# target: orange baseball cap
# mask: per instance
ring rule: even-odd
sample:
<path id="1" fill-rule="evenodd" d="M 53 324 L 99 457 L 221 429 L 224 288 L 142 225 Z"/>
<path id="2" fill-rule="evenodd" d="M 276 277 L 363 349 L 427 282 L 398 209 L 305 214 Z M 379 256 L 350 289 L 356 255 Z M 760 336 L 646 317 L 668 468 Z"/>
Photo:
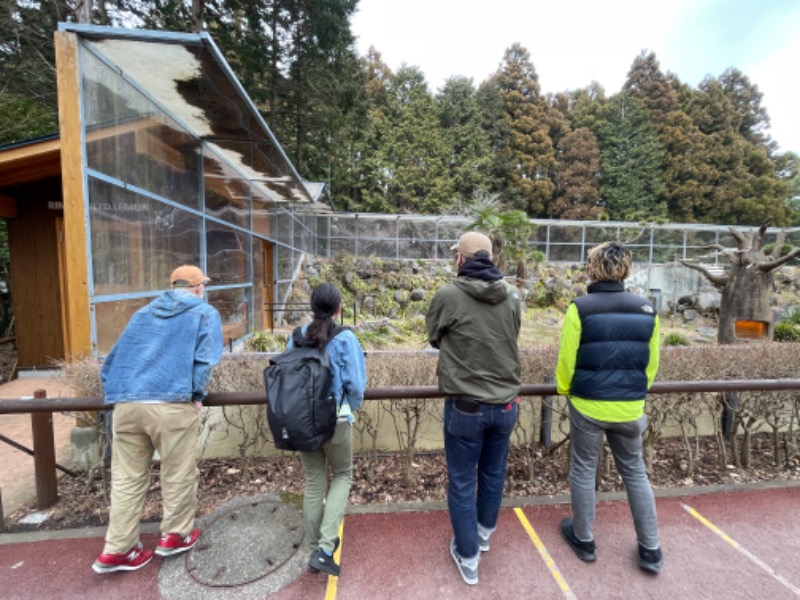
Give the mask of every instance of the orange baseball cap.
<path id="1" fill-rule="evenodd" d="M 175 269 L 170 277 L 170 281 L 173 286 L 179 282 L 186 282 L 190 288 L 191 287 L 210 281 L 210 279 L 204 275 L 201 269 L 196 266 L 190 265 L 184 265 Z"/>

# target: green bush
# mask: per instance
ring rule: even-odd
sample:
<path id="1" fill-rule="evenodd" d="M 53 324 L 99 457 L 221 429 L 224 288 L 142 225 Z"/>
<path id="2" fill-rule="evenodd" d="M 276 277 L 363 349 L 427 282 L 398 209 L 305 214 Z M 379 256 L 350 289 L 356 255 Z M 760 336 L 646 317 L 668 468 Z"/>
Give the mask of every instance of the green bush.
<path id="1" fill-rule="evenodd" d="M 246 342 L 246 347 L 248 351 L 259 352 L 279 352 L 284 350 L 288 342 L 288 335 L 271 333 L 266 331 L 255 331 L 252 335 Z"/>
<path id="2" fill-rule="evenodd" d="M 800 328 L 794 323 L 790 321 L 784 321 L 777 324 L 774 331 L 774 341 L 779 342 L 800 342 Z"/>
<path id="3" fill-rule="evenodd" d="M 678 332 L 670 332 L 662 337 L 662 346 L 689 346 L 690 342 L 686 336 Z"/>

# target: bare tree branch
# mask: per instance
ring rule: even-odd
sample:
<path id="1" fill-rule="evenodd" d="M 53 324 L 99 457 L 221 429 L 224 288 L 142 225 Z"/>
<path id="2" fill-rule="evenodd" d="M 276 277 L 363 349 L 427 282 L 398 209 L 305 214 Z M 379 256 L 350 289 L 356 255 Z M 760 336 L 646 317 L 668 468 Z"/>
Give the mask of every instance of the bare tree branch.
<path id="1" fill-rule="evenodd" d="M 721 287 L 726 285 L 730 279 L 729 274 L 725 273 L 719 275 L 712 273 L 703 265 L 689 262 L 684 259 L 679 259 L 679 262 L 683 265 L 691 269 L 699 271 L 701 273 L 713 284 Z"/>
<path id="2" fill-rule="evenodd" d="M 739 250 L 744 250 L 748 245 L 748 241 L 742 233 L 735 229 L 731 227 L 729 230 L 732 236 L 736 239 Z"/>
<path id="3" fill-rule="evenodd" d="M 767 272 L 771 271 L 784 264 L 796 256 L 800 254 L 800 248 L 796 247 L 784 256 L 769 262 L 759 263 L 757 267 L 761 272 Z"/>
<path id="4" fill-rule="evenodd" d="M 759 250 L 763 247 L 763 243 L 766 233 L 768 222 L 769 221 L 765 221 L 758 229 L 758 234 L 752 237 L 753 241 L 752 248 L 755 250 Z"/>

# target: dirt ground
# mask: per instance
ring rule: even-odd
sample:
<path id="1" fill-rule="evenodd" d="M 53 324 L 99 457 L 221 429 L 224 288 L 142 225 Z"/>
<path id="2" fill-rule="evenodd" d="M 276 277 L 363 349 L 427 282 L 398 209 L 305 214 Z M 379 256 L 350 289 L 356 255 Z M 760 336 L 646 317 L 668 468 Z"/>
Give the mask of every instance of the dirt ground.
<path id="1" fill-rule="evenodd" d="M 8 342 L 0 344 L 0 384 L 8 381 L 12 378 L 17 365 L 17 359 L 16 350 L 14 342 Z"/>
<path id="2" fill-rule="evenodd" d="M 655 489 L 775 480 L 800 479 L 800 459 L 796 456 L 778 466 L 774 465 L 771 438 L 760 434 L 753 439 L 752 465 L 748 468 L 727 465 L 721 470 L 718 465 L 718 450 L 712 440 L 701 439 L 695 472 L 688 474 L 683 446 L 679 440 L 667 440 L 659 444 L 653 462 L 651 481 Z M 411 482 L 404 481 L 407 465 L 403 457 L 396 454 L 379 456 L 371 463 L 364 457 L 356 457 L 354 479 L 350 497 L 351 505 L 442 501 L 446 499 L 446 469 L 442 452 L 418 453 L 410 464 Z M 209 459 L 200 462 L 199 515 L 207 514 L 231 498 L 272 492 L 280 494 L 289 501 L 300 501 L 303 489 L 302 465 L 298 456 L 287 453 L 282 457 L 253 459 L 246 470 L 239 459 Z M 71 478 L 62 474 L 58 486 L 60 500 L 49 510 L 50 518 L 40 525 L 20 524 L 19 519 L 36 510 L 33 502 L 8 516 L 5 527 L 11 532 L 106 525 L 108 520 L 107 474 L 103 476 Z M 554 496 L 568 493 L 568 443 L 549 450 L 536 446 L 526 463 L 519 451 L 510 455 L 506 491 L 506 497 Z M 154 464 L 143 517 L 144 521 L 159 521 L 161 513 L 158 465 Z M 614 470 L 612 461 L 608 472 L 599 485 L 599 491 L 624 490 L 621 480 Z M 532 477 L 528 477 L 526 464 L 532 466 Z"/>

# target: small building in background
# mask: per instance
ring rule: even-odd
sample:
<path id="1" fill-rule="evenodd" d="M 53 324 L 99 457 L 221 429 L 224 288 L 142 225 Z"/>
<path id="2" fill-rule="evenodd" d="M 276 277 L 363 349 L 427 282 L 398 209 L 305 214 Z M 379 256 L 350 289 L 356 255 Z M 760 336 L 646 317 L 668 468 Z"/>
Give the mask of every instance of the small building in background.
<path id="1" fill-rule="evenodd" d="M 332 211 L 325 190 L 302 180 L 207 32 L 188 34 L 63 24 L 55 34 L 59 107 L 59 135 L 0 148 L 0 216 L 7 219 L 11 260 L 9 277 L 15 320 L 19 368 L 47 368 L 55 361 L 108 353 L 133 313 L 169 286 L 169 273 L 180 264 L 197 264 L 208 274 L 207 299 L 221 313 L 226 343 L 233 346 L 254 330 L 271 328 L 276 309 L 285 299 L 305 253 L 316 253 L 318 214 Z"/>

